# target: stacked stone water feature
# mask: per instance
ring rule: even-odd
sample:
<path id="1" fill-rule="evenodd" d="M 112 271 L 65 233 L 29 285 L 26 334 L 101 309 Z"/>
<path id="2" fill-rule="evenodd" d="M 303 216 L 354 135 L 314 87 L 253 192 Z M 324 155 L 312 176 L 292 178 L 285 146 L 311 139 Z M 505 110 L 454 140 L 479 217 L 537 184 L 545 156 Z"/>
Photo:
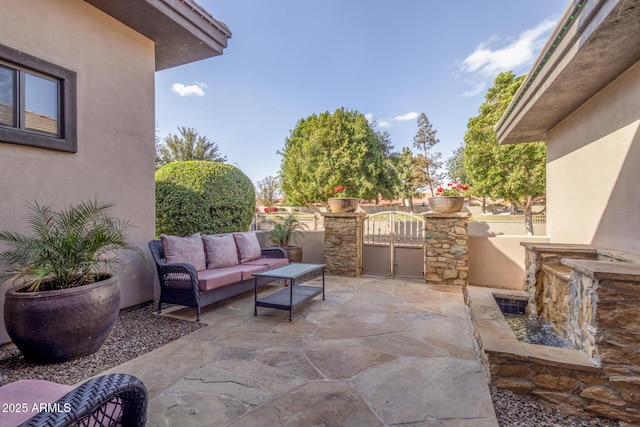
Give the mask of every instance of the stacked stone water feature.
<path id="1" fill-rule="evenodd" d="M 526 268 L 525 289 L 529 295 L 528 309 L 531 315 L 541 316 L 577 350 L 591 360 L 591 369 L 573 369 L 570 364 L 557 359 L 552 363 L 530 363 L 517 369 L 494 365 L 492 381 L 516 384 L 541 398 L 572 407 L 578 412 L 592 413 L 640 425 L 640 255 L 598 248 L 588 245 L 536 244 L 522 243 L 526 250 Z"/>

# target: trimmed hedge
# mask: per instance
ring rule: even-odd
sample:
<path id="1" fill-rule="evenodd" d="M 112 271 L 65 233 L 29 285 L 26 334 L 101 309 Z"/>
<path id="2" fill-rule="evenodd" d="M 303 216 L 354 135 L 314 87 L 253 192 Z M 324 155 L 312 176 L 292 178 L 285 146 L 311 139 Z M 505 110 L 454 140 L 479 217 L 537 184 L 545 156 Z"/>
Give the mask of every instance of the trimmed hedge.
<path id="1" fill-rule="evenodd" d="M 156 187 L 156 235 L 165 234 L 187 236 L 197 232 L 204 234 L 211 234 L 244 231 L 249 229 L 255 209 L 255 188 L 251 181 L 244 173 L 234 166 L 218 162 L 206 161 L 169 162 L 155 172 Z"/>

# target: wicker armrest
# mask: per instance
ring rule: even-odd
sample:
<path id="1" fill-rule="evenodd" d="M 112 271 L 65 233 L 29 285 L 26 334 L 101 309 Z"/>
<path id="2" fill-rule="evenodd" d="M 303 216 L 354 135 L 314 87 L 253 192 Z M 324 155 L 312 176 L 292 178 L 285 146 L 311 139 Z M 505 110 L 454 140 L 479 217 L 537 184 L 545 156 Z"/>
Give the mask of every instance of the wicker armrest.
<path id="1" fill-rule="evenodd" d="M 194 280 L 197 284 L 198 277 L 196 269 L 191 264 L 185 263 L 176 263 L 172 264 L 164 264 L 158 265 L 158 270 L 163 274 L 186 274 L 190 276 L 192 280 Z"/>
<path id="2" fill-rule="evenodd" d="M 49 406 L 54 412 L 41 412 L 20 425 L 20 427 L 84 425 L 107 426 L 121 425 L 125 427 L 131 427 L 144 426 L 146 422 L 148 398 L 147 390 L 143 383 L 134 376 L 123 374 L 110 374 L 91 379 L 71 391 Z"/>
<path id="3" fill-rule="evenodd" d="M 262 257 L 273 258 L 287 258 L 287 254 L 286 250 L 280 247 L 271 247 L 267 248 L 262 248 L 261 251 L 261 255 Z"/>

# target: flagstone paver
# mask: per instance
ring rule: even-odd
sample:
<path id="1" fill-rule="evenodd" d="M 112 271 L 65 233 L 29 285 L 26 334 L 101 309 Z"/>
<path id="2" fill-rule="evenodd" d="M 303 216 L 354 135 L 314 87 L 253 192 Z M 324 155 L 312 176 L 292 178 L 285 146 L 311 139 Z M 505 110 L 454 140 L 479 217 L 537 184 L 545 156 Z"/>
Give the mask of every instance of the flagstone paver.
<path id="1" fill-rule="evenodd" d="M 400 425 L 460 427 L 465 426 L 496 427 L 497 423 L 488 388 L 473 342 L 471 323 L 459 287 L 433 286 L 415 281 L 373 277 L 349 278 L 326 276 L 327 298 L 310 300 L 295 311 L 293 321 L 288 322 L 288 312 L 263 308 L 253 317 L 253 292 L 206 308 L 202 311 L 202 320 L 207 326 L 177 341 L 109 371 L 131 373 L 139 377 L 150 389 L 149 426 L 309 426 L 313 425 L 352 426 L 383 426 Z M 194 320 L 194 309 L 177 307 L 166 311 L 168 315 Z M 279 285 L 271 285 L 259 290 L 261 294 L 276 291 Z"/>

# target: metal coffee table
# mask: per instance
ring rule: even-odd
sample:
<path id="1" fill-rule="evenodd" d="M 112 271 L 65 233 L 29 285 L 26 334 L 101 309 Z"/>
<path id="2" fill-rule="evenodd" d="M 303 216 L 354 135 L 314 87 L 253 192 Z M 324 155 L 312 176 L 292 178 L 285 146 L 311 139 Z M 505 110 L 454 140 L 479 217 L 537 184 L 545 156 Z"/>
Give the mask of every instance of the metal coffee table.
<path id="1" fill-rule="evenodd" d="M 254 316 L 257 316 L 257 307 L 265 307 L 289 311 L 289 321 L 292 321 L 292 312 L 295 307 L 316 296 L 322 293 L 322 299 L 325 300 L 325 285 L 324 274 L 325 264 L 314 264 L 292 263 L 285 266 L 276 268 L 258 273 L 254 273 L 255 281 L 254 293 L 255 297 Z M 257 288 L 258 290 L 258 280 L 262 277 L 284 279 L 289 281 L 289 287 L 276 292 L 258 300 Z M 322 279 L 322 287 L 314 286 L 302 286 L 295 283 L 297 279 L 301 279 L 301 283 L 310 279 L 304 276 L 310 276 L 321 271 Z"/>

